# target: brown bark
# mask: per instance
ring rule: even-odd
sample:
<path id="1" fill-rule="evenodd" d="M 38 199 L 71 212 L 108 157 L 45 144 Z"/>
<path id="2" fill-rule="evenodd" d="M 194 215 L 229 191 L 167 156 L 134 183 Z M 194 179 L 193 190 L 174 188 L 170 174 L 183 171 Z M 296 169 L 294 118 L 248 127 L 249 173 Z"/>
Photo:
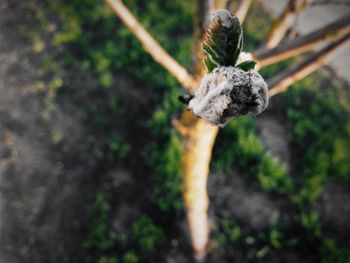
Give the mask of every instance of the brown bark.
<path id="1" fill-rule="evenodd" d="M 194 116 L 192 112 L 186 111 L 182 115 L 181 119 L 173 122 L 183 137 L 184 148 L 182 164 L 183 182 L 183 194 L 186 211 L 186 217 L 190 236 L 195 258 L 199 262 L 204 259 L 209 236 L 209 228 L 207 212 L 208 210 L 208 199 L 206 186 L 213 145 L 219 128 L 210 125 Z M 194 70 L 196 78 L 198 81 L 202 78 L 206 71 L 203 61 L 203 55 L 202 44 L 204 37 L 205 31 L 210 21 L 210 14 L 213 10 L 214 4 L 211 0 L 197 0 L 196 8 L 195 37 L 193 48 L 194 58 Z"/>
<path id="2" fill-rule="evenodd" d="M 289 0 L 289 1 L 279 17 L 275 20 L 270 29 L 264 46 L 268 49 L 276 47 L 284 38 L 288 30 L 292 27 L 295 20 L 298 14 L 304 9 L 308 7 L 312 3 L 308 0 Z"/>
<path id="3" fill-rule="evenodd" d="M 183 175 L 183 194 L 186 210 L 186 216 L 193 248 L 195 257 L 198 262 L 202 261 L 205 256 L 207 243 L 209 238 L 208 209 L 207 180 L 212 153 L 213 148 L 216 136 L 218 132 L 218 127 L 212 126 L 203 120 L 196 118 L 190 111 L 185 111 L 179 121 L 174 121 L 175 125 L 183 136 L 184 144 L 183 163 L 182 167 Z"/>
<path id="4" fill-rule="evenodd" d="M 350 33 L 337 40 L 331 43 L 321 50 L 311 55 L 304 60 L 298 63 L 275 76 L 269 80 L 267 82 L 270 89 L 268 95 L 273 96 L 284 91 L 291 85 L 299 80 L 304 78 L 327 63 L 328 63 L 330 58 L 332 54 L 345 44 L 350 42 Z"/>
<path id="5" fill-rule="evenodd" d="M 193 248 L 196 260 L 201 261 L 204 257 L 206 253 L 206 248 L 209 238 L 208 211 L 207 180 L 212 153 L 213 146 L 219 129 L 194 116 L 191 112 L 185 111 L 179 121 L 175 120 L 174 123 L 182 135 L 184 140 L 183 166 L 182 164 L 184 181 L 183 182 L 183 194 L 185 203 L 187 220 Z M 202 46 L 205 30 L 209 22 L 208 18 L 213 6 L 212 2 L 197 0 L 196 38 L 194 45 L 195 62 L 194 66 L 196 75 L 196 79 L 201 79 L 206 71 L 203 61 L 203 53 Z M 246 12 L 241 15 L 241 21 L 245 20 L 244 19 Z"/>
<path id="6" fill-rule="evenodd" d="M 272 64 L 276 63 L 283 60 L 303 53 L 311 50 L 316 47 L 316 45 L 324 41 L 329 40 L 333 40 L 338 39 L 346 34 L 350 32 L 350 16 L 346 16 L 311 33 L 307 35 L 299 37 L 287 43 L 277 47 L 270 49 L 263 48 L 256 51 L 252 54 L 254 60 L 258 61 L 259 68 Z"/>

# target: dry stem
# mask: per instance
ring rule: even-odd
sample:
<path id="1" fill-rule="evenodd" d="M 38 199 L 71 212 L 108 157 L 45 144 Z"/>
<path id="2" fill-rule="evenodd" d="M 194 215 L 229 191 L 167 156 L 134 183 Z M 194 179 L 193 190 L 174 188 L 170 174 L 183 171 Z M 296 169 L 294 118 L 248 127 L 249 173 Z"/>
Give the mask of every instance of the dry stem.
<path id="1" fill-rule="evenodd" d="M 303 9 L 307 8 L 310 4 L 310 0 L 289 0 L 285 8 L 277 19 L 273 23 L 270 29 L 266 40 L 265 47 L 268 49 L 276 47 L 284 38 L 289 28 L 291 28 L 297 16 Z"/>
<path id="2" fill-rule="evenodd" d="M 268 81 L 268 85 L 270 88 L 269 95 L 273 96 L 284 91 L 291 85 L 299 80 L 304 78 L 327 63 L 334 52 L 344 45 L 350 41 L 350 33 L 338 40 L 328 45 L 321 50 L 311 55 L 307 58 L 299 63 L 298 63 L 275 76 Z"/>
<path id="3" fill-rule="evenodd" d="M 233 7 L 233 3 L 236 2 L 232 0 L 228 0 L 226 5 L 226 9 L 230 10 L 234 11 L 233 12 L 238 18 L 241 24 L 243 24 L 244 21 L 252 3 L 252 0 L 239 0 L 235 9 Z"/>
<path id="4" fill-rule="evenodd" d="M 350 32 L 350 16 L 346 16 L 311 33 L 297 38 L 287 43 L 272 49 L 263 48 L 256 51 L 252 54 L 254 59 L 258 62 L 260 68 L 268 65 L 276 63 L 283 60 L 303 53 L 311 50 L 317 46 L 320 42 L 327 40 L 333 40 L 338 39 L 346 34 Z"/>

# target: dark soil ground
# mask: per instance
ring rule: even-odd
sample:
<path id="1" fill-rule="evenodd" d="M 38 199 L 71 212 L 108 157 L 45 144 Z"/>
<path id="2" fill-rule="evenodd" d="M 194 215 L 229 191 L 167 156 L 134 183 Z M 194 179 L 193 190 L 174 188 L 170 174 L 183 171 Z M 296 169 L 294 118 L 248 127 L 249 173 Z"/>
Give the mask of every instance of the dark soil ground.
<path id="1" fill-rule="evenodd" d="M 0 130 L 1 141 L 0 150 L 1 156 L 0 167 L 0 200 L 1 206 L 0 229 L 1 233 L 0 262 L 8 263 L 17 262 L 45 262 L 47 258 L 61 258 L 65 255 L 75 255 L 78 259 L 81 254 L 80 247 L 83 230 L 84 213 L 82 204 L 86 203 L 90 192 L 93 188 L 96 175 L 96 164 L 92 162 L 88 152 L 88 136 L 84 125 L 84 113 L 68 100 L 58 107 L 54 114 L 47 116 L 45 113 L 44 96 L 42 92 L 26 92 L 37 79 L 39 73 L 38 56 L 31 54 L 29 42 L 25 39 L 20 30 L 27 21 L 26 15 L 18 4 L 13 1 L 1 1 L 0 6 Z M 62 144 L 55 143 L 52 138 L 53 129 L 59 129 L 65 136 Z"/>
<path id="2" fill-rule="evenodd" d="M 90 100 L 94 87 L 94 80 L 85 80 L 73 75 L 70 81 L 83 86 L 83 90 L 74 90 L 67 95 L 63 95 L 57 99 L 55 111 L 48 113 L 45 101 L 46 92 L 31 90 L 40 73 L 40 54 L 33 54 L 28 41 L 21 30 L 26 23 L 31 22 L 17 1 L 0 1 L 0 8 L 0 252 L 0 263 L 46 262 L 50 259 L 60 262 L 69 259 L 73 262 L 83 262 L 84 251 L 82 245 L 86 231 L 86 206 L 100 189 L 112 192 L 114 220 L 112 224 L 116 231 L 123 232 L 125 227 L 144 207 L 143 197 L 150 193 L 143 186 L 152 182 L 139 183 L 141 167 L 125 168 L 97 161 L 91 153 L 98 142 L 94 133 L 83 106 L 79 101 Z M 247 228 L 257 231 L 267 229 L 271 215 L 278 214 L 288 224 L 287 212 L 289 207 L 285 200 L 265 193 L 251 186 L 246 180 L 234 175 L 210 174 L 208 187 L 211 203 L 210 216 L 214 225 L 218 216 L 233 216 Z M 328 186 L 314 206 L 320 214 L 325 233 L 330 236 L 342 240 L 350 247 L 350 185 L 340 184 L 333 184 Z M 293 165 L 289 152 L 288 133 L 280 120 L 274 119 L 272 114 L 266 114 L 257 122 L 261 137 L 271 153 L 277 156 L 289 168 Z M 189 255 L 188 244 L 185 238 L 173 239 L 171 247 L 165 251 L 164 262 L 191 262 Z M 296 255 L 286 253 L 282 255 L 276 255 L 277 262 L 307 262 L 307 258 L 302 259 Z M 124 83 L 128 88 L 128 97 L 139 91 L 130 80 L 124 78 Z M 211 262 L 223 262 L 223 252 L 219 250 L 208 257 Z M 177 236 L 186 236 L 185 225 L 180 221 Z M 57 130 L 64 136 L 58 143 L 53 136 Z M 235 250 L 237 262 L 244 262 L 242 253 Z M 148 101 L 139 101 L 135 111 L 145 106 Z"/>
<path id="3" fill-rule="evenodd" d="M 86 209 L 99 191 L 110 191 L 113 201 L 113 212 L 117 220 L 113 220 L 113 227 L 117 232 L 130 225 L 130 221 L 137 216 L 142 207 L 149 190 L 134 182 L 141 173 L 148 172 L 142 166 L 133 164 L 134 160 L 130 160 L 130 168 L 126 170 L 113 163 L 108 162 L 108 158 L 101 160 L 96 157 L 95 150 L 102 145 L 87 114 L 86 105 L 96 99 L 94 94 L 96 87 L 94 80 L 84 78 L 73 72 L 69 74 L 69 86 L 78 88 L 62 91 L 55 101 L 53 111 L 48 110 L 46 91 L 36 89 L 35 85 L 41 74 L 40 60 L 45 54 L 36 54 L 32 51 L 31 43 L 22 28 L 35 27 L 35 22 L 23 7 L 31 2 L 11 1 L 0 1 L 0 158 L 0 263 L 49 262 L 84 262 L 84 251 L 83 246 L 87 229 Z M 139 115 L 140 110 L 145 115 L 144 107 L 148 100 L 138 100 L 134 103 L 136 97 L 140 97 L 134 83 L 121 75 L 119 79 L 120 94 L 133 104 L 128 116 Z M 115 125 L 117 129 L 130 120 L 126 119 Z M 133 144 L 142 143 L 138 135 Z M 142 178 L 145 185 L 149 185 L 148 179 Z M 135 129 L 130 134 L 141 133 Z M 148 89 L 143 87 L 144 93 Z M 59 139 L 55 138 L 58 133 Z"/>

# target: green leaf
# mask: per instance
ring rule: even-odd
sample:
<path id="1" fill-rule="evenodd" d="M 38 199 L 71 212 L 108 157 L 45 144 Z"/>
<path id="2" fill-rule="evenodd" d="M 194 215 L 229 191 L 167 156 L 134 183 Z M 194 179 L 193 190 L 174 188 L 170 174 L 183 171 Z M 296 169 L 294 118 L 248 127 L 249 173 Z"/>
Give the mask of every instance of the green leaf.
<path id="1" fill-rule="evenodd" d="M 208 72 L 211 72 L 217 65 L 211 61 L 212 60 L 206 58 L 205 60 L 204 58 L 204 62 L 207 68 Z"/>
<path id="2" fill-rule="evenodd" d="M 242 69 L 242 70 L 247 72 L 248 71 L 252 69 L 254 69 L 255 65 L 257 64 L 256 62 L 252 60 L 247 60 L 249 61 L 245 61 L 237 65 L 236 67 Z"/>
<path id="3" fill-rule="evenodd" d="M 204 61 L 206 65 L 209 72 L 213 70 L 216 66 L 235 66 L 236 63 L 243 46 L 242 28 L 241 27 L 238 18 L 226 10 L 221 10 L 216 12 L 213 19 L 206 32 L 205 38 L 203 44 L 203 49 L 205 56 Z"/>

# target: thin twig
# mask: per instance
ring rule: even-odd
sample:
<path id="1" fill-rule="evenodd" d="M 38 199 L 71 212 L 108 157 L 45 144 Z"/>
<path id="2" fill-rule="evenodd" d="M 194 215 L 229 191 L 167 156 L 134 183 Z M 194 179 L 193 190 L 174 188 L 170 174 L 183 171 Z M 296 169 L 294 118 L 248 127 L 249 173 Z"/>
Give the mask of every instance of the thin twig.
<path id="1" fill-rule="evenodd" d="M 223 9 L 225 9 L 228 2 L 228 0 L 214 0 L 214 9 L 218 10 Z"/>
<path id="2" fill-rule="evenodd" d="M 191 91 L 195 90 L 197 86 L 197 82 L 192 75 L 171 56 L 163 49 L 160 45 L 144 28 L 137 20 L 123 3 L 121 0 L 106 0 L 107 3 L 111 8 L 119 17 L 122 21 L 136 37 L 142 44 L 146 52 L 150 54 L 154 60 L 160 64 L 173 76 L 187 89 Z"/>
<path id="3" fill-rule="evenodd" d="M 325 0 L 327 1 L 317 1 L 316 3 L 316 1 L 312 3 L 312 6 L 323 5 L 343 5 L 350 6 L 350 2 L 340 1 L 332 0 L 334 1 Z"/>
<path id="4" fill-rule="evenodd" d="M 252 0 L 239 0 L 235 9 L 233 7 L 234 0 L 229 0 L 226 5 L 226 9 L 230 10 L 234 11 L 233 12 L 238 18 L 242 25 L 247 15 L 252 3 Z"/>
<path id="5" fill-rule="evenodd" d="M 328 62 L 332 54 L 340 48 L 350 41 L 350 32 L 348 34 L 326 46 L 326 47 L 315 53 L 311 55 L 304 60 L 285 70 L 281 72 L 269 80 L 267 82 L 270 89 L 269 94 L 271 97 L 286 90 L 289 86 L 302 79 L 316 70 L 320 68 Z"/>
<path id="6" fill-rule="evenodd" d="M 310 5 L 310 0 L 289 0 L 285 8 L 279 16 L 273 23 L 268 33 L 266 41 L 264 45 L 267 48 L 273 48 L 277 46 L 281 42 L 285 36 L 287 32 L 292 26 L 296 18 L 299 13 Z"/>
<path id="7" fill-rule="evenodd" d="M 272 49 L 268 49 L 264 48 L 259 49 L 252 54 L 253 58 L 257 61 L 260 68 L 268 65 L 276 63 L 283 60 L 303 53 L 314 49 L 316 45 L 326 40 L 335 40 L 341 37 L 350 32 L 350 16 L 346 16 L 338 20 L 325 26 L 307 35 L 301 36 L 285 44 L 276 47 Z"/>

